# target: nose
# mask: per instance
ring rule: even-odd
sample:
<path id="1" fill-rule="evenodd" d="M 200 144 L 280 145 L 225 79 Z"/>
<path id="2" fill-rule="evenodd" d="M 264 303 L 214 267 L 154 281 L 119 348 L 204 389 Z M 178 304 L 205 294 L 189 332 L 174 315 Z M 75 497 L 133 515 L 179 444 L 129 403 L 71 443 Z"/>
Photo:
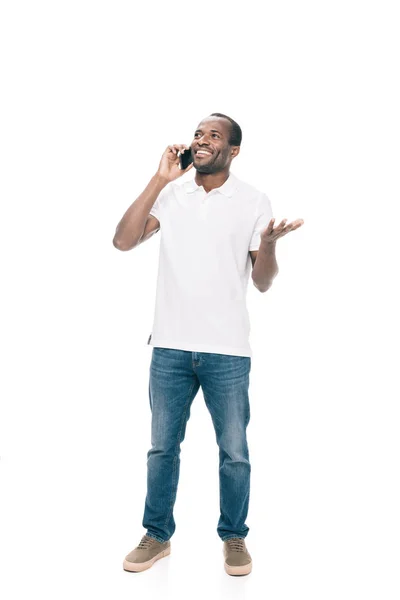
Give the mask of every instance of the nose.
<path id="1" fill-rule="evenodd" d="M 199 138 L 198 139 L 197 141 L 199 145 L 202 145 L 207 144 L 207 146 L 209 142 L 208 141 L 204 133 L 204 135 Z"/>

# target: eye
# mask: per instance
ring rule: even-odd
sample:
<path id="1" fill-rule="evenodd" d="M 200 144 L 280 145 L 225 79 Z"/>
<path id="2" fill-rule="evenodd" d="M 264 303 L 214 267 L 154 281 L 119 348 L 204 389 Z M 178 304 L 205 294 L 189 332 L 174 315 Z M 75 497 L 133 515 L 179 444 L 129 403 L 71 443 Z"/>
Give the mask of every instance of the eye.
<path id="1" fill-rule="evenodd" d="M 215 133 L 212 135 L 219 137 L 219 135 Z"/>

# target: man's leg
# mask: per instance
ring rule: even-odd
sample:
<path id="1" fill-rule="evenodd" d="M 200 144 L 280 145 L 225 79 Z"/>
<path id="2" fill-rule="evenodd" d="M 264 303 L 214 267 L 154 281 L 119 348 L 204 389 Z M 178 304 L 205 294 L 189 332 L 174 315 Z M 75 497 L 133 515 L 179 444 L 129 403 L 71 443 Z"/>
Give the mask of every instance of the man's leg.
<path id="1" fill-rule="evenodd" d="M 175 531 L 173 512 L 179 478 L 180 462 L 180 444 L 184 439 L 187 422 L 190 416 L 190 406 L 198 391 L 200 385 L 192 366 L 192 353 L 180 350 L 154 347 L 150 366 L 149 397 L 152 415 L 151 428 L 151 442 L 152 446 L 147 455 L 147 493 L 142 525 L 147 529 L 146 534 L 161 542 L 168 541 Z"/>
<path id="2" fill-rule="evenodd" d="M 245 538 L 250 528 L 245 523 L 248 511 L 250 488 L 250 474 L 251 470 L 246 433 L 246 428 L 250 419 L 250 411 L 248 390 L 249 386 L 249 375 L 251 367 L 251 358 L 249 357 L 209 353 L 199 353 L 201 357 L 198 365 L 195 370 L 199 378 L 206 404 L 211 415 L 219 448 L 220 504 L 220 516 L 217 529 L 218 534 L 222 540 L 237 537 Z"/>

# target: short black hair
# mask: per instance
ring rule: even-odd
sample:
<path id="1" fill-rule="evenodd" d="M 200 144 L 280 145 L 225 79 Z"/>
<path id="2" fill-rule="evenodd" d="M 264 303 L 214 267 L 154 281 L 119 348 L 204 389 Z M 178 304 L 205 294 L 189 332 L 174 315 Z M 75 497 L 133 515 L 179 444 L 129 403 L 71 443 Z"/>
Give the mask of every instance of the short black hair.
<path id="1" fill-rule="evenodd" d="M 233 119 L 226 115 L 221 113 L 213 113 L 208 116 L 215 116 L 227 119 L 231 123 L 231 127 L 230 136 L 228 143 L 232 146 L 240 146 L 242 139 L 242 131 L 239 125 Z"/>

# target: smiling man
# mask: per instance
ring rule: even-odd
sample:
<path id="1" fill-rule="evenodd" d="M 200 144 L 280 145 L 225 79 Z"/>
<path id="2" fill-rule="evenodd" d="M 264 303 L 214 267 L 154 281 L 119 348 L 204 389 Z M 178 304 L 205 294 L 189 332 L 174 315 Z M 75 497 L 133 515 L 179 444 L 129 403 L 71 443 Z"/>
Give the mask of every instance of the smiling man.
<path id="1" fill-rule="evenodd" d="M 149 400 L 152 414 L 151 443 L 147 463 L 147 491 L 142 525 L 146 530 L 138 546 L 125 557 L 123 568 L 129 571 L 143 571 L 170 552 L 170 539 L 175 531 L 173 511 L 179 479 L 180 445 L 184 438 L 191 405 L 200 387 L 211 416 L 219 448 L 220 514 L 216 531 L 223 542 L 224 568 L 229 575 L 246 575 L 252 570 L 252 560 L 244 540 L 250 530 L 246 523 L 250 489 L 250 466 L 246 430 L 250 418 L 249 379 L 252 352 L 249 343 L 250 324 L 246 303 L 247 288 L 250 272 L 255 286 L 262 293 L 269 289 L 278 271 L 275 253 L 276 240 L 302 225 L 301 218 L 285 226 L 286 218 L 275 229 L 270 200 L 264 193 L 230 173 L 231 162 L 240 152 L 242 137 L 241 128 L 232 118 L 220 113 L 213 113 L 199 123 L 190 146 L 179 144 L 169 145 L 163 154 L 157 171 L 143 192 L 127 210 L 117 227 L 113 242 L 115 247 L 125 251 L 136 247 L 161 230 L 159 266 L 153 327 L 147 343 L 153 347 L 150 367 Z M 194 161 L 184 171 L 179 168 L 179 154 L 190 150 Z M 193 168 L 197 171 L 194 178 L 179 185 L 174 181 Z"/>

